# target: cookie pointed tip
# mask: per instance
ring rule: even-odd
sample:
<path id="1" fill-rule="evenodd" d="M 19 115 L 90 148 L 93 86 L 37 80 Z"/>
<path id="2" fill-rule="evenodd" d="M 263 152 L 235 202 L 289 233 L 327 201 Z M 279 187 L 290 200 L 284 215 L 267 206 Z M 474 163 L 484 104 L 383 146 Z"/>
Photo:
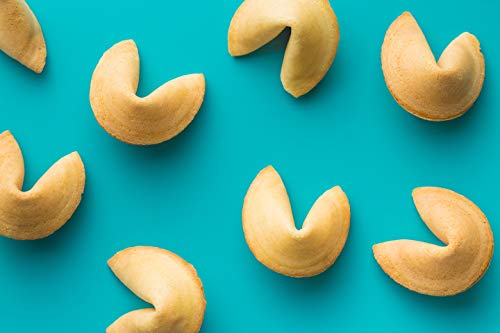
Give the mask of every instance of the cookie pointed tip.
<path id="1" fill-rule="evenodd" d="M 46 65 L 47 53 L 45 42 L 43 40 L 43 45 L 39 47 L 38 51 L 30 62 L 28 66 L 27 67 L 34 71 L 34 72 L 38 74 L 42 73 L 45 68 Z"/>
<path id="2" fill-rule="evenodd" d="M 123 41 L 119 43 L 122 44 L 127 45 L 136 46 L 136 42 L 132 39 L 125 39 L 127 40 L 123 40 Z"/>
<path id="3" fill-rule="evenodd" d="M 412 190 L 412 197 L 416 200 L 424 195 L 425 195 L 431 191 L 439 190 L 441 188 L 429 186 L 421 186 L 423 187 L 418 187 Z"/>
<path id="4" fill-rule="evenodd" d="M 267 166 L 260 171 L 260 173 L 277 173 L 276 169 L 271 165 L 269 165 Z"/>
<path id="5" fill-rule="evenodd" d="M 118 260 L 117 257 L 120 254 L 118 253 L 117 253 L 112 256 L 112 257 L 107 260 L 107 264 L 110 269 L 113 269 L 114 266 L 117 260 Z"/>
<path id="6" fill-rule="evenodd" d="M 138 53 L 138 49 L 137 45 L 133 39 L 128 39 L 119 42 L 113 45 L 108 51 L 112 50 L 116 48 L 120 50 L 132 49 Z"/>
<path id="7" fill-rule="evenodd" d="M 194 74 L 191 74 L 194 79 L 197 80 L 199 85 L 205 86 L 206 84 L 206 79 L 204 74 L 202 73 L 198 73 Z"/>
<path id="8" fill-rule="evenodd" d="M 237 52 L 235 51 L 234 47 L 230 41 L 228 44 L 228 53 L 232 56 L 234 57 L 237 56 Z"/>
<path id="9" fill-rule="evenodd" d="M 35 73 L 40 74 L 42 73 L 44 69 L 46 64 L 44 59 L 43 63 L 39 64 L 40 65 L 29 66 L 29 68 L 35 72 Z"/>

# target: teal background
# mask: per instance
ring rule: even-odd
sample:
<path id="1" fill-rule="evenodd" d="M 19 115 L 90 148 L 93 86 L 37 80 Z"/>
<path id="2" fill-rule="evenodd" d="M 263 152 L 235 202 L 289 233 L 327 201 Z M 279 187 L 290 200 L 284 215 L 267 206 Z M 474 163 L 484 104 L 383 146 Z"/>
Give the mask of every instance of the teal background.
<path id="1" fill-rule="evenodd" d="M 499 3 L 495 1 L 367 1 L 337 0 L 332 3 L 340 24 L 341 40 L 335 62 L 326 77 L 311 93 L 297 100 L 282 90 L 279 74 L 287 33 L 250 56 L 234 59 L 227 52 L 227 28 L 241 1 L 140 1 L 122 0 L 52 1 L 32 0 L 28 2 L 41 23 L 48 46 L 48 63 L 42 75 L 34 74 L 6 56 L 0 54 L 0 130 L 11 130 L 22 148 L 26 165 L 26 190 L 58 159 L 77 149 L 85 162 L 87 177 L 84 199 L 73 218 L 52 237 L 30 243 L 0 238 L 0 332 L 5 333 L 44 332 L 101 332 L 121 314 L 147 305 L 122 286 L 105 264 L 116 251 L 135 245 L 152 245 L 169 249 L 194 264 L 204 284 L 208 304 L 202 332 L 296 332 L 425 331 L 484 332 L 497 330 L 500 323 L 500 271 L 496 255 L 487 274 L 473 289 L 452 298 L 434 298 L 410 292 L 386 277 L 373 258 L 371 248 L 374 243 L 401 238 L 439 242 L 419 219 L 411 199 L 412 188 L 428 185 L 450 188 L 472 199 L 487 215 L 495 235 L 500 235 L 499 191 L 500 171 L 500 93 Z M 315 278 L 295 279 L 276 274 L 257 262 L 247 247 L 241 228 L 241 207 L 246 190 L 259 170 L 270 164 L 279 171 L 287 186 L 298 227 L 317 197 L 332 186 L 341 185 L 350 199 L 352 212 L 351 229 L 344 251 L 331 269 Z M 483 91 L 474 107 L 460 119 L 443 123 L 430 123 L 411 116 L 395 103 L 383 82 L 379 54 L 386 28 L 404 9 L 413 12 L 437 56 L 451 40 L 466 30 L 475 34 L 481 42 L 486 60 L 486 78 Z M 134 38 L 141 54 L 140 95 L 144 96 L 165 82 L 180 75 L 199 72 L 206 74 L 207 88 L 204 104 L 192 124 L 174 140 L 152 147 L 132 147 L 110 137 L 95 121 L 88 99 L 90 77 L 102 53 L 118 41 Z"/>

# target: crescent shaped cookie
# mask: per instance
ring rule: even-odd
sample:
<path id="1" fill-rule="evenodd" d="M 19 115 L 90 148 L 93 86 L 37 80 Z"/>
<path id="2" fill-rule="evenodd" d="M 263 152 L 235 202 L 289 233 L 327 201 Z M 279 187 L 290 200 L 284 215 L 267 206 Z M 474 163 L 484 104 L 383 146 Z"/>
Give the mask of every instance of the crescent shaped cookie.
<path id="1" fill-rule="evenodd" d="M 486 217 L 476 205 L 466 198 L 450 190 L 432 187 L 422 187 L 414 190 L 413 197 L 417 209 L 423 221 L 429 228 L 446 246 L 442 246 L 411 240 L 396 240 L 374 245 L 373 250 L 375 258 L 381 267 L 394 281 L 411 290 L 419 293 L 436 296 L 448 296 L 457 294 L 468 289 L 481 279 L 489 266 L 492 256 L 494 244 L 492 231 Z"/>
<path id="2" fill-rule="evenodd" d="M 21 151 L 15 139 L 7 130 L 0 135 L 0 235 L 17 240 L 32 240 L 47 237 L 64 225 L 70 218 L 80 203 L 85 183 L 85 172 L 83 163 L 77 152 L 72 153 L 60 159 L 45 173 L 29 191 L 23 192 L 22 188 L 24 175 L 24 163 Z"/>
<path id="3" fill-rule="evenodd" d="M 262 170 L 253 181 L 244 200 L 242 215 L 244 234 L 249 247 L 259 262 L 270 269 L 281 274 L 294 277 L 310 277 L 321 273 L 330 267 L 335 261 L 343 249 L 347 238 L 350 225 L 350 207 L 347 197 L 339 186 L 332 188 L 319 197 L 310 210 L 300 230 L 296 229 L 288 196 L 284 185 L 279 175 L 273 167 L 269 166 Z"/>
<path id="4" fill-rule="evenodd" d="M 444 121 L 459 117 L 471 107 L 481 92 L 485 74 L 485 63 L 478 39 L 470 33 L 463 33 L 450 43 L 444 51 L 437 63 L 424 35 L 416 21 L 410 13 L 405 12 L 393 22 L 387 31 L 383 44 L 381 55 L 383 72 L 387 86 L 396 101 L 408 112 L 420 118 L 433 121 Z"/>
<path id="5" fill-rule="evenodd" d="M 143 246 L 138 246 L 123 250 L 114 255 L 108 262 L 109 267 L 122 283 L 144 301 L 154 305 L 153 309 L 143 309 L 130 312 L 122 316 L 106 329 L 106 333 L 194 333 L 199 332 L 203 321 L 206 304 L 202 284 L 194 267 L 172 252 L 159 248 Z"/>
<path id="6" fill-rule="evenodd" d="M 252 52 L 266 44 L 276 37 L 287 27 L 291 27 L 291 35 L 285 53 L 281 71 L 281 80 L 285 90 L 295 97 L 302 96 L 314 88 L 323 78 L 332 64 L 335 57 L 340 37 L 337 19 L 328 1 L 324 0 L 245 0 L 232 18 L 228 34 L 228 45 L 229 53 L 233 56 L 241 56 Z"/>
<path id="7" fill-rule="evenodd" d="M 172 138 L 184 130 L 191 122 L 200 108 L 204 98 L 205 88 L 205 80 L 203 74 L 194 74 L 179 77 L 164 84 L 146 97 L 141 98 L 136 95 L 139 78 L 139 57 L 136 45 L 131 39 L 117 44 L 103 54 L 93 74 L 90 89 L 90 101 L 95 116 L 98 122 L 109 134 L 117 139 L 130 144 L 139 145 L 149 145 L 161 143 Z"/>
<path id="8" fill-rule="evenodd" d="M 0 49 L 8 55 L 30 69 L 37 73 L 41 73 L 45 65 L 46 59 L 46 46 L 41 28 L 35 16 L 27 4 L 24 0 L 2 0 L 0 3 Z"/>

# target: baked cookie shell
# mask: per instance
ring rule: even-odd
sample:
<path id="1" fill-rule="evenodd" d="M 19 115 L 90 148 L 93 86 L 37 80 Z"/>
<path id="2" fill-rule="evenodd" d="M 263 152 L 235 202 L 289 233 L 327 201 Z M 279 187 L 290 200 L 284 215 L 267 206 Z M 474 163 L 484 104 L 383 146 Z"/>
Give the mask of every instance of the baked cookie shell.
<path id="1" fill-rule="evenodd" d="M 149 95 L 143 98 L 136 96 L 139 79 L 139 54 L 135 43 L 131 39 L 116 44 L 104 54 L 97 65 L 92 77 L 90 89 L 90 102 L 96 119 L 102 128 L 115 138 L 126 143 L 137 145 L 153 145 L 169 140 L 184 130 L 192 121 L 198 112 L 204 99 L 205 89 L 205 79 L 203 74 L 194 74 L 182 76 L 172 80 L 159 87 Z"/>
<path id="2" fill-rule="evenodd" d="M 443 121 L 457 118 L 470 109 L 480 94 L 483 85 L 485 73 L 485 64 L 479 41 L 475 36 L 469 33 L 463 33 L 450 43 L 443 52 L 437 63 L 424 35 L 415 19 L 409 12 L 405 12 L 393 22 L 387 31 L 382 48 L 381 56 L 383 73 L 388 88 L 395 100 L 408 112 L 420 118 L 433 121 Z"/>
<path id="3" fill-rule="evenodd" d="M 206 303 L 202 284 L 194 267 L 180 257 L 169 251 L 155 247 L 143 246 L 136 246 L 119 252 L 108 261 L 108 265 L 117 277 L 132 291 L 143 300 L 153 305 L 155 309 L 143 309 L 130 312 L 117 319 L 105 332 L 109 333 L 166 333 L 170 332 L 189 333 L 199 332 L 203 321 Z"/>
<path id="4" fill-rule="evenodd" d="M 464 197 L 452 191 L 440 188 L 430 187 L 417 188 L 413 193 L 414 201 L 421 218 L 430 229 L 446 246 L 442 246 L 410 240 L 397 240 L 374 245 L 373 250 L 375 258 L 385 273 L 398 283 L 411 290 L 423 294 L 435 296 L 451 296 L 462 292 L 468 289 L 478 282 L 485 273 L 491 261 L 494 245 L 492 232 L 486 217 L 476 205 Z"/>
<path id="5" fill-rule="evenodd" d="M 21 151 L 16 141 L 10 132 L 6 131 L 0 135 L 0 235 L 17 240 L 32 240 L 47 237 L 63 226 L 71 217 L 79 205 L 85 187 L 85 171 L 83 163 L 77 151 L 60 159 L 45 173 L 29 191 L 23 192 L 22 188 L 24 175 L 24 163 Z"/>
<path id="6" fill-rule="evenodd" d="M 309 92 L 321 81 L 331 66 L 335 57 L 340 37 L 337 19 L 333 10 L 327 0 L 245 0 L 233 16 L 228 33 L 228 51 L 233 56 L 241 56 L 251 53 L 269 42 L 276 37 L 287 27 L 291 28 L 291 35 L 286 48 L 281 71 L 281 79 L 284 89 L 295 97 L 299 97 Z"/>
<path id="7" fill-rule="evenodd" d="M 242 214 L 243 228 L 246 241 L 250 249 L 258 261 L 275 272 L 292 277 L 308 277 L 320 274 L 331 266 L 340 254 L 346 242 L 350 225 L 350 209 L 348 199 L 340 187 L 334 187 L 323 194 L 314 204 L 304 222 L 302 229 L 297 230 L 295 226 L 288 196 L 284 185 L 279 175 L 270 165 L 261 171 L 252 183 L 245 197 Z"/>
<path id="8" fill-rule="evenodd" d="M 27 4 L 24 0 L 2 0 L 0 3 L 0 49 L 8 55 L 36 73 L 41 73 L 45 65 L 47 52 L 44 37 L 40 26 L 35 16 Z"/>

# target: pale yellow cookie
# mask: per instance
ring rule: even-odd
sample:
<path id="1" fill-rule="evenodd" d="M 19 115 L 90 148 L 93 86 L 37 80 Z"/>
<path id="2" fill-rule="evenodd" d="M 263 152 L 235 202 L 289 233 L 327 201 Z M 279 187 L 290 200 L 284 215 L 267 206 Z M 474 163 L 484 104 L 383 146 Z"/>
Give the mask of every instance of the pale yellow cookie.
<path id="1" fill-rule="evenodd" d="M 464 33 L 459 36 L 448 45 L 437 63 L 424 35 L 416 21 L 409 12 L 405 12 L 393 22 L 387 31 L 383 44 L 381 55 L 383 72 L 387 86 L 395 99 L 405 110 L 420 118 L 433 121 L 443 121 L 459 117 L 471 107 L 479 95 L 483 85 L 485 70 L 485 64 L 483 55 L 480 49 L 480 44 L 476 37 L 469 33 Z"/>
<path id="2" fill-rule="evenodd" d="M 45 173 L 29 191 L 23 192 L 22 188 L 24 175 L 24 163 L 21 151 L 16 141 L 9 131 L 0 134 L 0 235 L 10 238 L 21 240 L 30 240 L 43 238 L 49 236 L 65 224 L 70 218 L 80 203 L 85 183 L 85 173 L 84 166 L 77 152 L 72 153 L 60 159 Z"/>
<path id="3" fill-rule="evenodd" d="M 244 234 L 249 247 L 259 261 L 273 271 L 292 277 L 310 277 L 321 273 L 330 267 L 335 261 L 343 249 L 347 238 L 350 225 L 350 207 L 347 197 L 339 186 L 332 188 L 319 197 L 310 210 L 301 229 L 297 230 L 295 226 L 289 199 L 284 185 L 279 175 L 273 167 L 269 166 L 262 170 L 253 181 L 244 200 L 242 215 Z"/>
<path id="4" fill-rule="evenodd" d="M 138 246 L 125 249 L 114 255 L 108 262 L 109 267 L 125 286 L 146 302 L 152 304 L 154 308 L 135 310 L 124 315 L 107 328 L 106 333 L 194 333 L 199 332 L 203 321 L 206 304 L 202 284 L 194 267 L 172 252 L 159 248 L 143 246 Z"/>
<path id="5" fill-rule="evenodd" d="M 23 0 L 0 0 L 0 49 L 8 55 L 30 69 L 37 73 L 41 73 L 45 65 L 46 59 L 46 47 L 41 28 L 36 18 L 26 2 Z"/>
<path id="6" fill-rule="evenodd" d="M 110 135 L 124 142 L 137 145 L 149 145 L 161 143 L 177 135 L 189 125 L 199 110 L 204 99 L 205 87 L 205 80 L 203 74 L 194 74 L 179 77 L 166 83 L 144 98 L 140 98 L 136 95 L 139 79 L 139 57 L 136 45 L 132 40 L 120 42 L 104 53 L 93 73 L 90 90 L 90 100 L 93 111 L 98 122 Z"/>
<path id="7" fill-rule="evenodd" d="M 431 187 L 423 187 L 413 190 L 413 198 L 417 209 L 423 221 L 429 228 L 446 246 L 442 246 L 411 240 L 396 240 L 374 245 L 373 250 L 375 258 L 383 270 L 396 282 L 411 290 L 424 294 L 436 296 L 449 296 L 465 291 L 479 281 L 489 266 L 492 256 L 494 244 L 492 231 L 486 217 L 476 205 L 465 197 L 446 189 Z"/>
<path id="8" fill-rule="evenodd" d="M 340 37 L 337 19 L 328 1 L 324 0 L 245 0 L 232 18 L 228 34 L 228 45 L 229 53 L 233 56 L 241 56 L 252 52 L 266 44 L 276 37 L 287 27 L 291 27 L 291 34 L 284 57 L 281 73 L 281 80 L 285 90 L 295 97 L 301 96 L 307 93 L 317 85 L 325 75 L 332 64 L 335 57 Z"/>

